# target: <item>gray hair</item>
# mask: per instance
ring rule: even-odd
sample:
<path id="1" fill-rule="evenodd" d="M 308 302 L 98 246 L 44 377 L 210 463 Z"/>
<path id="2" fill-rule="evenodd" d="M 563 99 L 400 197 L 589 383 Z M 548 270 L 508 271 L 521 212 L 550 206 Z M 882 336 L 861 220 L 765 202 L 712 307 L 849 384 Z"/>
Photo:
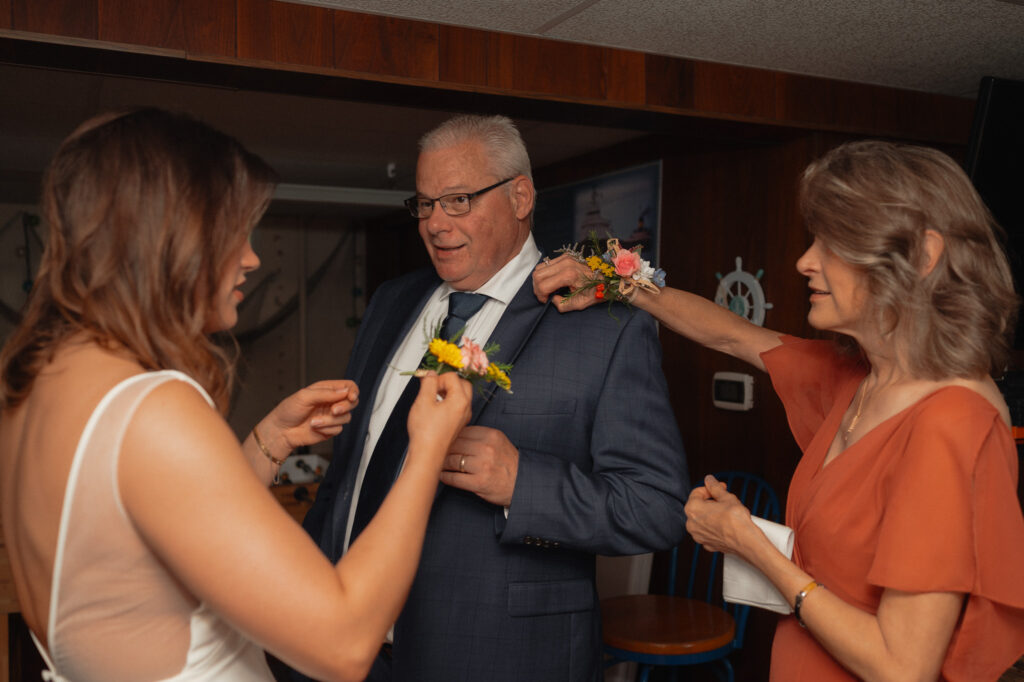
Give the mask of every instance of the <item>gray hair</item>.
<path id="1" fill-rule="evenodd" d="M 523 175 L 533 181 L 529 157 L 520 133 L 511 119 L 500 115 L 487 116 L 471 115 L 459 115 L 446 121 L 427 133 L 420 139 L 419 148 L 421 152 L 430 151 L 447 148 L 471 141 L 476 141 L 482 144 L 487 151 L 493 173 L 501 179 Z"/>

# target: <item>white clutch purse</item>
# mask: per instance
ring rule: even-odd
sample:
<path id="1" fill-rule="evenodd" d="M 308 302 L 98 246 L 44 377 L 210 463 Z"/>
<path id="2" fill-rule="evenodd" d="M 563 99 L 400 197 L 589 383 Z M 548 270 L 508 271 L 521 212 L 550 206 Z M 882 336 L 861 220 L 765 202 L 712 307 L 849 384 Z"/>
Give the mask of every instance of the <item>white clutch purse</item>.
<path id="1" fill-rule="evenodd" d="M 790 613 L 792 609 L 785 598 L 761 572 L 742 559 L 732 554 L 724 554 L 723 567 L 723 597 L 726 602 L 750 605 L 784 614 Z M 788 558 L 792 557 L 794 538 L 793 530 L 786 526 L 757 517 L 752 517 L 753 521 L 765 534 L 772 543 Z"/>

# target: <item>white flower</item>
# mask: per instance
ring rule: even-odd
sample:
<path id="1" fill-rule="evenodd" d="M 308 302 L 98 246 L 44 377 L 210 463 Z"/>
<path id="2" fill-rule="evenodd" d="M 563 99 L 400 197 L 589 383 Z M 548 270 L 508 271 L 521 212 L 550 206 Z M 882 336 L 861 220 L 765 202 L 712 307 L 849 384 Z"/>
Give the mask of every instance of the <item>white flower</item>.
<path id="1" fill-rule="evenodd" d="M 650 262 L 646 260 L 642 260 L 640 269 L 633 275 L 633 279 L 650 281 L 654 278 L 655 272 L 655 268 L 651 266 Z"/>

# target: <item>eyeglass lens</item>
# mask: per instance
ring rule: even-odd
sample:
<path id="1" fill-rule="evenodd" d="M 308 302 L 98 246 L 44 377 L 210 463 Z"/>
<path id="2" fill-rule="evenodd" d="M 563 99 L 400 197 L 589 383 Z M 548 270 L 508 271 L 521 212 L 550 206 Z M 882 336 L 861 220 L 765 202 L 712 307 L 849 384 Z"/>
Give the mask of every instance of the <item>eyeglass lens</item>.
<path id="1" fill-rule="evenodd" d="M 508 178 L 472 193 L 455 193 L 432 199 L 420 196 L 413 196 L 404 202 L 413 217 L 424 219 L 429 217 L 432 213 L 435 202 L 439 203 L 443 211 L 450 216 L 460 216 L 470 212 L 472 199 L 508 182 L 514 178 Z"/>

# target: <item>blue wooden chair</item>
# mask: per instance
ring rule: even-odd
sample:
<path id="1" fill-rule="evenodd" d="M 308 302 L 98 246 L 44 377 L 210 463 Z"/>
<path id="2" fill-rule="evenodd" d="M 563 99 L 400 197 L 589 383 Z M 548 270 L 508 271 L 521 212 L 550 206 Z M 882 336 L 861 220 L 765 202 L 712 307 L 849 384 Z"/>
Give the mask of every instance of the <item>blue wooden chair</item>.
<path id="1" fill-rule="evenodd" d="M 725 603 L 721 598 L 721 573 L 718 569 L 720 554 L 707 552 L 698 543 L 693 551 L 685 597 L 675 596 L 678 548 L 671 550 L 667 594 L 629 595 L 601 600 L 606 667 L 628 661 L 639 663 L 641 672 L 640 682 L 646 682 L 652 668 L 713 664 L 718 677 L 733 682 L 734 674 L 728 655 L 742 646 L 750 606 Z M 780 506 L 776 493 L 766 481 L 754 474 L 730 471 L 714 475 L 756 515 L 777 522 L 780 518 Z"/>

